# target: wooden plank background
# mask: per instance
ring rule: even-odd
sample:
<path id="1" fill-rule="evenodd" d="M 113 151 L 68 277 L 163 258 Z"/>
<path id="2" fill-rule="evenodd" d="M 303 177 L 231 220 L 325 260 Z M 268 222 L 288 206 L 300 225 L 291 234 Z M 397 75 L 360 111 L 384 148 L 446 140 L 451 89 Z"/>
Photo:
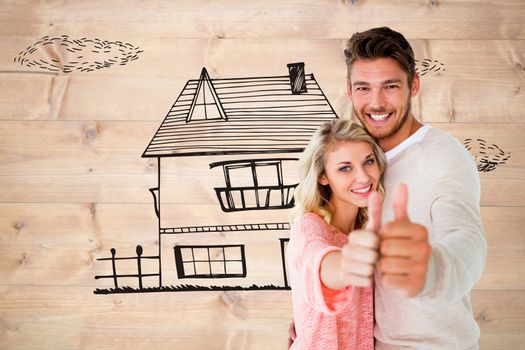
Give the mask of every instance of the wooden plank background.
<path id="1" fill-rule="evenodd" d="M 347 38 L 354 32 L 383 24 L 403 32 L 414 46 L 417 60 L 438 60 L 447 69 L 422 76 L 422 93 L 413 101 L 416 114 L 425 122 L 448 131 L 462 141 L 467 138 L 482 139 L 511 155 L 509 161 L 490 172 L 480 173 L 482 186 L 482 215 L 490 247 L 486 270 L 472 294 L 476 318 L 481 328 L 481 349 L 519 349 L 525 341 L 525 214 L 524 96 L 525 4 L 522 0 L 488 1 L 389 1 L 330 0 L 312 1 L 125 1 L 0 1 L 0 349 L 117 349 L 121 348 L 192 349 L 285 349 L 291 306 L 289 291 L 168 293 L 93 295 L 93 289 L 108 287 L 93 276 L 108 273 L 108 267 L 95 259 L 108 256 L 112 246 L 124 255 L 132 255 L 137 244 L 143 245 L 145 255 L 158 252 L 157 222 L 148 188 L 156 186 L 156 160 L 139 158 L 187 80 L 196 78 L 205 65 L 213 78 L 285 75 L 287 62 L 305 61 L 307 73 L 313 73 L 339 115 L 349 117 L 351 107 L 345 92 L 346 69 L 342 52 Z M 135 62 L 87 73 L 56 73 L 21 66 L 13 61 L 17 54 L 46 35 L 128 42 L 144 51 Z M 186 176 L 176 180 L 196 189 L 206 183 L 206 176 Z M 194 197 L 188 207 L 206 212 L 206 198 Z"/>

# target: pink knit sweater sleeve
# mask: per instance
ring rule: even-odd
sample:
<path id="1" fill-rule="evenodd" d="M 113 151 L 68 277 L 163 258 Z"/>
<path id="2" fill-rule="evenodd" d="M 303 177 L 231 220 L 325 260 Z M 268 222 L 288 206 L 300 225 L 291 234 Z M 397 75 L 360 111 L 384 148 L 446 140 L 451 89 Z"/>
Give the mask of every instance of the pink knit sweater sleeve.
<path id="1" fill-rule="evenodd" d="M 320 269 L 323 258 L 329 253 L 334 251 L 338 251 L 345 242 L 341 242 L 341 237 L 336 237 L 329 225 L 324 222 L 320 217 L 314 214 L 306 214 L 296 222 L 292 230 L 292 239 L 289 246 L 289 254 L 293 259 L 292 263 L 294 267 L 293 271 L 296 275 L 294 279 L 295 285 L 294 294 L 304 294 L 299 297 L 304 298 L 313 309 L 329 315 L 333 315 L 342 310 L 345 305 L 352 302 L 352 287 L 349 286 L 341 290 L 332 290 L 328 288 L 322 283 L 320 275 Z M 295 252 L 291 252 L 292 248 Z"/>
<path id="2" fill-rule="evenodd" d="M 334 229 L 316 214 L 308 213 L 297 220 L 292 227 L 288 247 L 288 263 L 292 296 L 294 319 L 297 337 L 292 345 L 291 349 L 310 350 L 373 350 L 374 346 L 373 329 L 374 325 L 373 314 L 373 291 L 371 287 L 362 288 L 350 286 L 340 290 L 331 290 L 323 285 L 320 276 L 320 269 L 323 258 L 330 252 L 339 250 L 348 240 L 348 236 Z"/>

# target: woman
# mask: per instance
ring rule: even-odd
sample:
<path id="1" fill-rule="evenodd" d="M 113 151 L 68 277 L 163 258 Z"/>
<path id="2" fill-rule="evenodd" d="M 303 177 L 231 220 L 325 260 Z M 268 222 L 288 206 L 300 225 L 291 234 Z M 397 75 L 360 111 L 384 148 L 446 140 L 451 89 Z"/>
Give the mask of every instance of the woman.
<path id="1" fill-rule="evenodd" d="M 380 208 L 380 196 L 377 192 L 384 194 L 382 182 L 386 161 L 380 148 L 362 127 L 347 120 L 340 119 L 323 124 L 316 132 L 302 155 L 300 163 L 300 182 L 295 192 L 295 210 L 288 248 L 288 263 L 291 273 L 292 296 L 296 337 L 290 349 L 374 349 L 373 329 L 373 292 L 372 285 L 374 266 L 377 261 L 379 240 L 376 233 Z M 367 206 L 370 202 L 373 213 L 373 220 L 368 220 Z"/>

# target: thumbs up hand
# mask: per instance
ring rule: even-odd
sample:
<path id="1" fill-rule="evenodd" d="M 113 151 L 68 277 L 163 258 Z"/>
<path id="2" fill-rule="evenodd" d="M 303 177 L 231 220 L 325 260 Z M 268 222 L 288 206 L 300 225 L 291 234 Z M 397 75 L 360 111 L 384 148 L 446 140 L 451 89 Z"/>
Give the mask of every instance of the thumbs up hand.
<path id="1" fill-rule="evenodd" d="M 374 192 L 369 196 L 368 213 L 368 221 L 366 227 L 360 230 L 352 231 L 349 235 L 348 243 L 342 247 L 339 271 L 341 281 L 346 285 L 350 285 L 366 287 L 371 285 L 373 279 L 374 269 L 379 257 L 378 248 L 379 250 L 379 238 L 378 234 L 380 225 L 381 211 L 381 199 L 379 193 Z"/>
<path id="2" fill-rule="evenodd" d="M 410 222 L 407 211 L 408 194 L 406 184 L 401 184 L 395 190 L 393 196 L 393 200 L 395 219 L 385 224 L 382 228 L 380 233 L 381 239 L 380 250 L 381 256 L 379 264 L 381 273 L 381 282 L 385 287 L 393 289 L 401 295 L 407 297 L 415 297 L 423 290 L 425 282 L 429 259 L 431 252 L 431 247 L 428 241 L 428 235 L 427 230 L 424 226 Z"/>

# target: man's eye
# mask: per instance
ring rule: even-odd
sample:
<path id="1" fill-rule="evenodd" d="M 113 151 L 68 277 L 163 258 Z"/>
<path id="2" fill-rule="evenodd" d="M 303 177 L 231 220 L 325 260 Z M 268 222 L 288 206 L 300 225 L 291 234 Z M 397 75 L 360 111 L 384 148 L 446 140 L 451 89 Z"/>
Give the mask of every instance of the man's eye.
<path id="1" fill-rule="evenodd" d="M 393 89 L 398 88 L 398 85 L 387 85 L 386 88 L 389 89 Z"/>

